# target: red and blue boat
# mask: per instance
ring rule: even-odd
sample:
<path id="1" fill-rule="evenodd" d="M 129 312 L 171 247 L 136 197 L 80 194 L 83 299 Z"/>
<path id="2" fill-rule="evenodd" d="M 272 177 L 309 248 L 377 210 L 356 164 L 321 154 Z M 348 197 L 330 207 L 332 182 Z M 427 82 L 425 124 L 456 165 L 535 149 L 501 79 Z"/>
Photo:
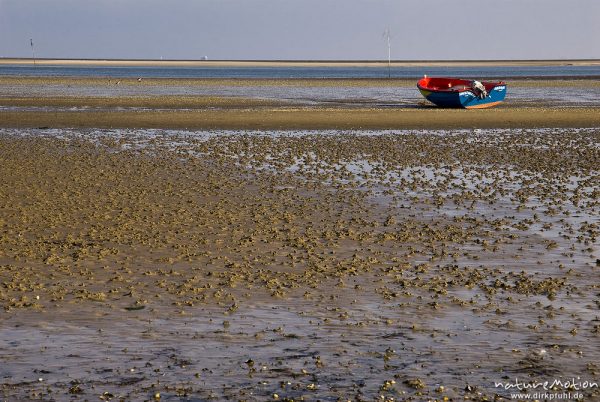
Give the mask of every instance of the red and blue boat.
<path id="1" fill-rule="evenodd" d="M 417 84 L 418 89 L 426 99 L 438 106 L 443 107 L 474 109 L 492 107 L 497 105 L 503 101 L 506 95 L 506 84 L 503 82 L 483 82 L 454 78 L 437 78 L 424 76 Z"/>

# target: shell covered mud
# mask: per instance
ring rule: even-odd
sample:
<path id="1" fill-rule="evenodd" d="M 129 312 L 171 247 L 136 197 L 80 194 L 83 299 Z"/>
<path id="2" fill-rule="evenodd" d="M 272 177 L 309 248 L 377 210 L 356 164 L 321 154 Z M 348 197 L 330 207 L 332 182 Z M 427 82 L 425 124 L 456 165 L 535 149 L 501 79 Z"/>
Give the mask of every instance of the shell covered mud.
<path id="1" fill-rule="evenodd" d="M 546 392 L 579 392 L 586 401 L 600 397 L 599 387 L 583 383 L 600 383 L 600 256 L 598 252 L 600 193 L 600 131 L 596 129 L 357 132 L 281 132 L 125 130 L 4 130 L 0 130 L 0 393 L 6 400 L 223 400 L 509 400 L 512 392 L 500 384 L 574 381 L 578 384 Z"/>

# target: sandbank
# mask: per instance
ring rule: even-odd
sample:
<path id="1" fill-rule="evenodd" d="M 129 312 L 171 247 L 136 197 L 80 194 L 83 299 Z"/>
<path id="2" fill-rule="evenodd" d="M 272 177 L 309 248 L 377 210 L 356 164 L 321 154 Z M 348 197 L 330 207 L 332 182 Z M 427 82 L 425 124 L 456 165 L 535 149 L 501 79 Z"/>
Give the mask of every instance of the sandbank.
<path id="1" fill-rule="evenodd" d="M 104 59 L 35 59 L 35 65 L 89 66 L 134 66 L 195 67 L 383 67 L 389 66 L 387 60 L 343 61 L 331 60 L 302 60 L 298 61 L 290 60 L 126 60 Z M 580 59 L 576 60 L 430 60 L 392 61 L 390 65 L 394 67 L 437 66 L 453 66 L 457 67 L 470 66 L 564 66 L 570 65 L 577 66 L 595 66 L 600 65 L 600 60 L 594 59 Z M 9 64 L 34 65 L 33 58 L 0 58 L 0 64 Z"/>
<path id="2" fill-rule="evenodd" d="M 318 108 L 304 108 L 281 107 L 277 108 L 253 108 L 224 110 L 162 111 L 99 111 L 85 112 L 55 111 L 42 112 L 34 111 L 0 111 L 0 126 L 27 128 L 43 127 L 62 128 L 70 127 L 85 128 L 166 128 L 191 129 L 369 129 L 396 129 L 497 128 L 552 127 L 600 127 L 600 115 L 595 108 L 576 107 L 562 108 L 499 108 L 479 111 L 451 110 L 428 107 L 410 109 Z"/>

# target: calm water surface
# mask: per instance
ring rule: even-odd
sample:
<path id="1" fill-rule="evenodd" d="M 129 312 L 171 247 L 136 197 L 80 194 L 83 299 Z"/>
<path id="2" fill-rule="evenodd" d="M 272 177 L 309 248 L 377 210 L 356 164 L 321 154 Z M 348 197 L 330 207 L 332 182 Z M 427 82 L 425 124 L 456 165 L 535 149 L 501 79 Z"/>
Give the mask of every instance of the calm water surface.
<path id="1" fill-rule="evenodd" d="M 388 77 L 388 69 L 383 67 L 192 67 L 149 67 L 63 66 L 54 65 L 42 66 L 5 65 L 0 67 L 0 76 L 5 76 L 106 77 L 129 78 L 133 77 L 154 78 L 384 78 Z M 547 77 L 570 76 L 576 77 L 595 76 L 600 76 L 600 66 L 527 66 L 509 67 L 505 66 L 471 67 L 392 67 L 389 71 L 389 75 L 393 78 L 417 78 L 426 74 L 432 76 L 480 77 L 496 78 L 517 77 Z"/>

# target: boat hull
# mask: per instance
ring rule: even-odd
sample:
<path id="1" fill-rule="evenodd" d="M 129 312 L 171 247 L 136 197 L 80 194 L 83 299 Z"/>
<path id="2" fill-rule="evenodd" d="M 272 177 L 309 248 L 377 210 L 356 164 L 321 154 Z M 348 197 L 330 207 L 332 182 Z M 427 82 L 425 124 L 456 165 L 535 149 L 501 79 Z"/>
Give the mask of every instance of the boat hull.
<path id="1" fill-rule="evenodd" d="M 495 106 L 504 101 L 506 94 L 506 84 L 502 83 L 495 85 L 486 85 L 488 92 L 488 96 L 483 98 L 478 97 L 471 89 L 462 88 L 463 90 L 440 89 L 439 90 L 428 88 L 421 84 L 421 80 L 417 86 L 422 95 L 429 101 L 440 107 L 456 108 L 475 109 L 487 108 Z"/>

